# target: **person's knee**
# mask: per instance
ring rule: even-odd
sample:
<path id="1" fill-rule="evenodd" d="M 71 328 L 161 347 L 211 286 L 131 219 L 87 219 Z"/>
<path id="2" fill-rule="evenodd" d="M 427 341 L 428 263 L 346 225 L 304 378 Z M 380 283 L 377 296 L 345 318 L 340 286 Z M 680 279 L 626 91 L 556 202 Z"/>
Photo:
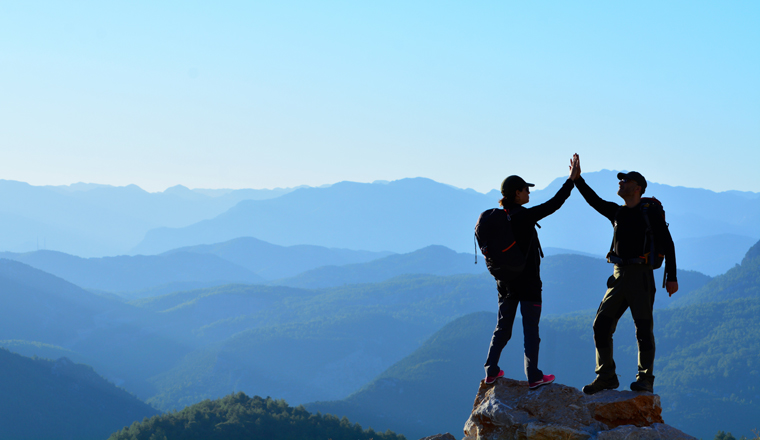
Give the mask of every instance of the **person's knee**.
<path id="1" fill-rule="evenodd" d="M 493 334 L 492 340 L 496 342 L 497 344 L 501 345 L 505 345 L 511 339 L 512 333 L 511 328 L 501 327 L 497 326 Z"/>
<path id="2" fill-rule="evenodd" d="M 595 320 L 593 326 L 594 341 L 597 348 L 607 348 L 609 345 L 609 341 L 613 330 L 614 322 L 611 318 L 603 315 L 598 315 Z"/>
<path id="3" fill-rule="evenodd" d="M 646 351 L 650 350 L 654 348 L 652 333 L 652 320 L 635 319 L 634 322 L 636 330 L 636 336 L 640 352 L 641 351 Z"/>

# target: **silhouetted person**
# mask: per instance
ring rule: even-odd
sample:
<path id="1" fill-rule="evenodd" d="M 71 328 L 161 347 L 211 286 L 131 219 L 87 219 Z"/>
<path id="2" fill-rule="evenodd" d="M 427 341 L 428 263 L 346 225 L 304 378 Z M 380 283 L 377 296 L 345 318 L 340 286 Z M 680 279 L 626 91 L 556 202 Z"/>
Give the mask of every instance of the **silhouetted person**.
<path id="1" fill-rule="evenodd" d="M 606 389 L 614 389 L 619 386 L 613 354 L 613 336 L 618 320 L 629 307 L 634 321 L 638 346 L 638 371 L 635 382 L 630 385 L 631 390 L 652 392 L 654 380 L 653 369 L 655 354 L 655 342 L 653 332 L 653 308 L 655 289 L 652 263 L 653 255 L 649 255 L 650 244 L 647 237 L 647 229 L 649 224 L 655 242 L 663 246 L 665 250 L 666 291 L 671 295 L 677 291 L 675 250 L 671 236 L 661 212 L 653 209 L 643 210 L 641 200 L 647 186 L 646 180 L 640 173 L 634 171 L 627 173 L 618 173 L 619 187 L 617 194 L 625 201 L 623 205 L 603 200 L 588 186 L 582 177 L 576 180 L 576 186 L 589 205 L 612 222 L 614 229 L 612 249 L 608 255 L 608 261 L 615 263 L 613 275 L 607 280 L 607 291 L 600 304 L 593 324 L 594 340 L 596 352 L 596 377 L 592 383 L 583 387 L 584 394 L 593 394 Z M 579 160 L 577 167 L 580 173 Z"/>
<path id="2" fill-rule="evenodd" d="M 511 217 L 511 225 L 517 245 L 526 254 L 526 263 L 522 272 L 515 278 L 509 281 L 497 279 L 497 287 L 499 304 L 497 325 L 492 336 L 485 365 L 485 382 L 489 384 L 505 374 L 498 365 L 501 352 L 512 336 L 512 329 L 518 305 L 521 311 L 524 336 L 524 362 L 525 372 L 530 388 L 535 388 L 554 381 L 555 375 L 546 375 L 538 368 L 539 338 L 539 323 L 542 306 L 542 283 L 540 277 L 540 260 L 543 256 L 535 227 L 538 221 L 557 211 L 569 196 L 573 187 L 573 180 L 580 176 L 575 156 L 570 165 L 570 176 L 557 193 L 545 203 L 529 208 L 522 206 L 529 202 L 530 194 L 529 188 L 535 186 L 514 175 L 508 177 L 502 182 L 501 191 L 503 197 L 499 203 Z"/>

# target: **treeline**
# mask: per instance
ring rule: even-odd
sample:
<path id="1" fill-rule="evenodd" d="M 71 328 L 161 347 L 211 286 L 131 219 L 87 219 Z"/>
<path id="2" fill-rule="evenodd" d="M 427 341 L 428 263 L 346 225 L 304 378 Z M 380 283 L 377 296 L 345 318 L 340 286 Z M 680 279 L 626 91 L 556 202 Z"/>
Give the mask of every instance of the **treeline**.
<path id="1" fill-rule="evenodd" d="M 177 412 L 172 412 L 150 418 L 133 424 L 110 436 L 108 440 L 230 440 L 258 438 L 273 440 L 372 440 L 405 440 L 405 436 L 397 435 L 389 430 L 383 433 L 376 432 L 371 428 L 365 430 L 358 424 L 351 424 L 347 418 L 340 419 L 331 415 L 311 414 L 301 406 L 291 407 L 283 400 L 255 396 L 251 398 L 240 392 L 214 401 L 206 400 Z"/>
<path id="2" fill-rule="evenodd" d="M 742 436 L 739 438 L 734 437 L 730 432 L 727 433 L 723 431 L 719 431 L 714 438 L 714 440 L 756 440 L 760 439 L 760 435 L 757 433 L 751 437 Z"/>

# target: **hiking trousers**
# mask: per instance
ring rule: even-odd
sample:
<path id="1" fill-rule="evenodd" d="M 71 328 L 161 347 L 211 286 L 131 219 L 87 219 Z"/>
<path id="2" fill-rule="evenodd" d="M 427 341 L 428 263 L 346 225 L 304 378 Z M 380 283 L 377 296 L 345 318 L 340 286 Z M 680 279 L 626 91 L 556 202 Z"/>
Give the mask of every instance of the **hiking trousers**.
<path id="1" fill-rule="evenodd" d="M 623 266 L 615 265 L 614 273 L 608 280 L 606 293 L 598 309 L 593 326 L 594 340 L 596 351 L 596 373 L 603 380 L 611 379 L 616 376 L 616 368 L 613 356 L 613 337 L 618 321 L 629 307 L 634 321 L 638 350 L 638 369 L 637 380 L 643 380 L 653 384 L 654 379 L 653 368 L 655 353 L 655 342 L 653 332 L 653 307 L 655 290 L 652 267 L 644 265 L 631 265 Z"/>
<path id="2" fill-rule="evenodd" d="M 486 363 L 484 364 L 486 376 L 496 377 L 500 371 L 499 362 L 501 352 L 511 338 L 513 325 L 519 305 L 522 317 L 524 339 L 524 367 L 526 376 L 529 382 L 537 382 L 543 378 L 543 372 L 537 368 L 540 339 L 539 334 L 539 324 L 541 312 L 541 302 L 520 301 L 513 299 L 507 299 L 500 295 L 499 300 L 498 320 L 490 343 Z"/>

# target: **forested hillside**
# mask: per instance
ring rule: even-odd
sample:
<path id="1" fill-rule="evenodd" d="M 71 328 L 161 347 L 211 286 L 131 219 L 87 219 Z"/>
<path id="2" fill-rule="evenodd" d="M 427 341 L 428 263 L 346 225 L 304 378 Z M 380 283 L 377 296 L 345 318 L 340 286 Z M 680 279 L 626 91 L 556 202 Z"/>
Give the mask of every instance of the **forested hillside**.
<path id="1" fill-rule="evenodd" d="M 724 301 L 725 300 L 760 296 L 760 240 L 747 251 L 741 263 L 737 265 L 724 274 L 716 278 L 691 294 L 680 298 L 674 305 L 683 305 Z"/>
<path id="2" fill-rule="evenodd" d="M 356 391 L 394 363 L 413 352 L 424 340 L 445 324 L 467 313 L 494 309 L 497 297 L 490 274 L 445 276 L 403 275 L 379 283 L 355 284 L 312 290 L 280 286 L 232 285 L 180 292 L 134 301 L 130 304 L 93 294 L 53 276 L 14 261 L 2 260 L 0 264 L 0 287 L 6 288 L 0 311 L 0 326 L 9 347 L 25 354 L 37 354 L 32 347 L 43 347 L 50 356 L 66 356 L 93 366 L 102 375 L 163 410 L 178 409 L 206 398 L 218 398 L 236 390 L 284 398 L 296 404 L 317 400 L 339 400 Z M 544 259 L 545 315 L 595 309 L 611 267 L 603 260 L 575 255 L 556 255 Z M 462 256 L 444 248 L 433 247 L 407 257 L 412 271 L 434 266 L 431 262 Z M 692 279 L 695 286 L 710 279 L 700 274 L 683 272 L 680 278 L 684 295 Z M 667 306 L 667 296 L 658 296 L 657 306 Z M 310 376 L 300 374 L 303 366 L 309 366 Z M 458 262 L 471 268 L 473 261 Z"/>
<path id="3" fill-rule="evenodd" d="M 748 253 L 741 266 L 713 280 L 707 285 L 723 286 L 724 298 L 740 298 L 708 302 L 704 295 L 692 305 L 656 310 L 654 331 L 657 343 L 655 392 L 661 396 L 665 422 L 700 438 L 712 438 L 719 430 L 750 436 L 753 429 L 759 429 L 760 399 L 756 391 L 760 388 L 760 299 L 756 266 L 760 245 L 755 245 Z M 306 405 L 311 410 L 344 415 L 361 423 L 392 429 L 413 438 L 429 431 L 429 426 L 439 426 L 441 430 L 460 431 L 471 409 L 471 401 L 484 374 L 482 366 L 496 319 L 495 313 L 487 312 L 468 315 L 448 324 L 411 355 L 393 366 L 361 390 L 344 400 L 335 402 L 318 402 Z M 580 388 L 594 379 L 593 310 L 573 314 L 545 317 L 541 323 L 541 348 L 539 366 L 547 373 L 556 375 L 558 382 Z M 627 312 L 618 326 L 615 336 L 615 357 L 622 390 L 635 379 L 637 348 L 632 320 Z M 500 365 L 508 377 L 524 380 L 521 330 L 518 318 L 512 339 L 503 353 Z"/>
<path id="4" fill-rule="evenodd" d="M 283 400 L 266 399 L 256 396 L 251 398 L 242 393 L 236 393 L 214 401 L 206 400 L 188 407 L 178 412 L 172 412 L 135 423 L 110 436 L 109 440 L 245 440 L 252 439 L 285 440 L 323 439 L 342 440 L 404 440 L 404 437 L 389 431 L 383 433 L 377 432 L 370 428 L 365 430 L 359 424 L 352 424 L 345 418 L 340 419 L 332 415 L 311 414 L 302 407 L 291 407 Z"/>
<path id="5" fill-rule="evenodd" d="M 101 440 L 116 430 L 135 421 L 158 414 L 156 410 L 122 389 L 118 388 L 98 375 L 91 367 L 74 363 L 65 357 L 56 361 L 21 356 L 0 348 L 0 438 L 12 440 L 33 440 L 44 439 L 67 440 Z"/>

